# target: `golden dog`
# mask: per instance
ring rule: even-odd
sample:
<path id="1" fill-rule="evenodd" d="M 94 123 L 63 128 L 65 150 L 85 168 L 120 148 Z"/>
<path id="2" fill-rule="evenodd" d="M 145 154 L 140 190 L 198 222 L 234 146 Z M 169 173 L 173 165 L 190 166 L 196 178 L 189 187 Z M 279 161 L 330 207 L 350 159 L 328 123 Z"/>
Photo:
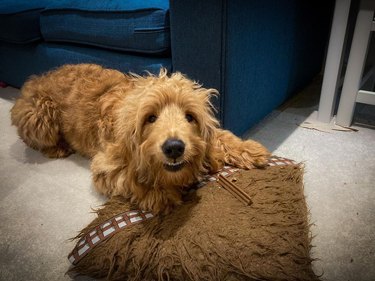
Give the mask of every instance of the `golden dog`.
<path id="1" fill-rule="evenodd" d="M 108 196 L 119 195 L 127 197 L 141 208 L 156 213 L 167 213 L 176 205 L 181 204 L 181 190 L 199 180 L 203 174 L 216 171 L 226 163 L 241 168 L 264 167 L 270 152 L 259 143 L 249 140 L 243 141 L 228 131 L 222 130 L 214 116 L 210 98 L 218 92 L 213 89 L 206 89 L 178 73 L 169 75 L 162 69 L 158 76 L 150 75 L 143 77 L 132 74 L 128 75 L 93 64 L 63 66 L 42 76 L 35 76 L 25 83 L 21 90 L 22 94 L 11 110 L 12 123 L 18 127 L 18 133 L 27 145 L 40 151 L 48 157 L 65 157 L 75 152 L 92 159 L 91 167 L 95 188 Z"/>

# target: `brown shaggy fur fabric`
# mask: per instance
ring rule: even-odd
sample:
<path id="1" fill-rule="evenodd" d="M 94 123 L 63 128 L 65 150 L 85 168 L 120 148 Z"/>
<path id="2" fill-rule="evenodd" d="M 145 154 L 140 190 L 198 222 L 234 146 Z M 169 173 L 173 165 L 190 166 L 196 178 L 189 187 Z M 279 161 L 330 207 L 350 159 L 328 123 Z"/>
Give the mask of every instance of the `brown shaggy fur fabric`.
<path id="1" fill-rule="evenodd" d="M 131 225 L 123 229 L 107 240 L 97 245 L 74 267 L 69 271 L 79 274 L 87 275 L 98 278 L 104 277 L 108 280 L 157 280 L 161 281 L 174 280 L 194 281 L 207 280 L 238 280 L 266 280 L 270 281 L 293 280 L 319 280 L 312 270 L 310 252 L 311 235 L 309 231 L 308 212 L 304 196 L 302 183 L 303 171 L 299 165 L 289 165 L 242 171 L 230 177 L 236 179 L 235 183 L 251 196 L 253 202 L 252 206 L 246 206 L 228 192 L 213 182 L 184 197 L 185 203 L 166 216 L 155 217 L 141 223 Z M 98 225 L 117 215 L 134 207 L 122 199 L 114 197 L 106 203 L 104 207 L 96 212 L 98 217 L 77 236 L 82 237 Z"/>
<path id="2" fill-rule="evenodd" d="M 181 189 L 194 183 L 205 173 L 218 170 L 225 163 L 242 168 L 262 167 L 266 164 L 269 153 L 261 144 L 250 140 L 243 141 L 228 131 L 220 129 L 214 117 L 210 97 L 218 91 L 211 89 L 206 89 L 178 73 L 168 76 L 165 70 L 161 70 L 159 76 L 149 75 L 143 77 L 135 75 L 126 75 L 117 71 L 90 64 L 80 65 L 67 65 L 41 76 L 32 77 L 22 88 L 22 95 L 16 102 L 11 111 L 12 123 L 18 127 L 18 133 L 27 145 L 40 151 L 48 157 L 65 157 L 75 152 L 93 159 L 91 167 L 95 186 L 98 191 L 109 196 L 121 195 L 129 198 L 143 209 L 157 213 L 168 212 L 176 205 L 181 204 Z"/>

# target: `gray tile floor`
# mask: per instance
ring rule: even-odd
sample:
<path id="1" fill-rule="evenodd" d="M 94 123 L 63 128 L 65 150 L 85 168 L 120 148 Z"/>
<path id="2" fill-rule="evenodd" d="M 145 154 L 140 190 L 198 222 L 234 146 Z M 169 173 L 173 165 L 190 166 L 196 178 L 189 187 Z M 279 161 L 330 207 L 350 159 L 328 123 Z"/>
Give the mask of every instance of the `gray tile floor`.
<path id="1" fill-rule="evenodd" d="M 323 275 L 324 280 L 375 280 L 375 129 L 357 126 L 358 132 L 340 132 L 334 131 L 327 133 L 303 128 L 299 126 L 317 107 L 320 87 L 319 81 L 315 81 L 296 98 L 279 110 L 275 111 L 258 125 L 249 131 L 248 136 L 264 143 L 274 154 L 294 159 L 305 163 L 305 192 L 311 213 L 313 241 L 313 257 L 318 259 L 314 264 L 315 272 Z M 28 148 L 18 139 L 15 128 L 10 125 L 9 110 L 19 94 L 18 90 L 11 88 L 0 89 L 0 272 L 0 280 L 71 280 L 69 276 L 64 274 L 70 265 L 66 258 L 73 245 L 68 239 L 94 218 L 89 209 L 99 205 L 106 200 L 94 192 L 91 184 L 88 160 L 75 155 L 65 159 L 51 160 Z M 373 107 L 361 107 L 356 116 L 361 123 L 373 124 L 375 113 Z M 87 280 L 85 277 L 76 280 Z"/>

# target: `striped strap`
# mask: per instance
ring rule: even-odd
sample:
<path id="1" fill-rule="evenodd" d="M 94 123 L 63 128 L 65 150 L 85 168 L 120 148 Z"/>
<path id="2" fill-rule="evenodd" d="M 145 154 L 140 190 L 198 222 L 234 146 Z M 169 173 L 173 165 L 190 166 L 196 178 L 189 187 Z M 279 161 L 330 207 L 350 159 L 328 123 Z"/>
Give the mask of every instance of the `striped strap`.
<path id="1" fill-rule="evenodd" d="M 286 158 L 275 156 L 271 156 L 268 161 L 268 166 L 274 166 L 289 165 L 293 165 L 298 164 L 293 160 L 291 160 Z"/>
<path id="2" fill-rule="evenodd" d="M 117 215 L 97 226 L 91 230 L 79 240 L 72 252 L 68 256 L 69 261 L 75 266 L 83 257 L 87 255 L 89 251 L 102 242 L 107 239 L 111 237 L 116 233 L 125 228 L 133 224 L 139 223 L 147 220 L 153 217 L 153 213 L 149 212 L 137 210 L 132 210 Z"/>

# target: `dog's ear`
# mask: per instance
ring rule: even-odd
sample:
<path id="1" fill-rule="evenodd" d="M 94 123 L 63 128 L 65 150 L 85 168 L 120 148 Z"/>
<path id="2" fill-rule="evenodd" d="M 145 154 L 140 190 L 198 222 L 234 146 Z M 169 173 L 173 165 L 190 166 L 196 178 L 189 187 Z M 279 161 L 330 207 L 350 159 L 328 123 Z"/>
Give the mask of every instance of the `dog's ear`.
<path id="1" fill-rule="evenodd" d="M 217 145 L 216 137 L 218 128 L 220 124 L 216 118 L 214 112 L 216 111 L 211 102 L 211 98 L 218 96 L 218 91 L 214 89 L 205 89 L 200 87 L 197 90 L 201 99 L 201 103 L 203 106 L 203 108 L 199 108 L 198 116 L 200 127 L 202 137 L 206 143 L 206 147 L 205 164 L 206 168 L 211 172 L 215 172 L 221 169 L 224 165 L 223 159 L 223 155 L 221 149 Z"/>
<path id="2" fill-rule="evenodd" d="M 223 158 L 224 160 L 224 154 L 221 149 L 217 146 L 216 142 L 213 138 L 210 143 L 208 143 L 206 151 L 205 164 L 206 168 L 208 169 L 210 173 L 214 173 L 217 172 L 224 167 L 225 162 L 224 164 Z"/>
<path id="3" fill-rule="evenodd" d="M 129 129 L 128 133 L 124 134 L 121 135 L 121 139 L 117 138 L 116 137 L 115 143 L 117 146 L 119 150 L 118 151 L 119 157 L 123 158 L 125 162 L 130 160 L 133 156 L 136 149 L 136 143 L 135 139 L 136 139 L 134 131 L 130 130 Z"/>
<path id="4" fill-rule="evenodd" d="M 127 158 L 132 157 L 136 149 L 137 143 L 137 131 L 136 127 L 137 125 L 136 118 L 136 114 L 135 110 L 132 110 L 128 108 L 125 111 L 124 106 L 119 106 L 114 119 L 114 132 L 115 136 L 114 137 L 113 142 L 117 144 L 122 144 L 118 146 L 122 149 L 119 152 L 122 156 Z"/>
<path id="5" fill-rule="evenodd" d="M 216 97 L 218 93 L 217 90 L 213 89 L 198 88 L 196 91 L 198 96 L 200 100 L 200 106 L 197 106 L 196 114 L 199 121 L 198 122 L 200 126 L 201 134 L 206 143 L 209 143 L 214 136 L 215 129 L 219 127 L 219 123 L 214 114 L 216 111 L 214 107 L 211 102 L 212 97 Z"/>
<path id="6" fill-rule="evenodd" d="M 218 121 L 212 116 L 210 117 L 214 119 L 215 120 L 209 121 L 203 129 L 203 138 L 204 138 L 207 145 L 206 150 L 206 154 L 205 159 L 206 157 L 206 162 L 205 166 L 207 167 L 210 172 L 216 172 L 223 168 L 224 164 L 223 159 L 224 159 L 224 155 L 222 151 L 218 145 L 217 139 Z"/>
<path id="7" fill-rule="evenodd" d="M 136 149 L 136 146 L 141 142 L 143 126 L 144 126 L 144 119 L 143 114 L 140 114 L 138 113 L 136 118 L 133 123 L 134 123 L 134 127 L 132 131 L 131 131 L 129 135 L 132 143 L 131 144 L 133 149 Z"/>

